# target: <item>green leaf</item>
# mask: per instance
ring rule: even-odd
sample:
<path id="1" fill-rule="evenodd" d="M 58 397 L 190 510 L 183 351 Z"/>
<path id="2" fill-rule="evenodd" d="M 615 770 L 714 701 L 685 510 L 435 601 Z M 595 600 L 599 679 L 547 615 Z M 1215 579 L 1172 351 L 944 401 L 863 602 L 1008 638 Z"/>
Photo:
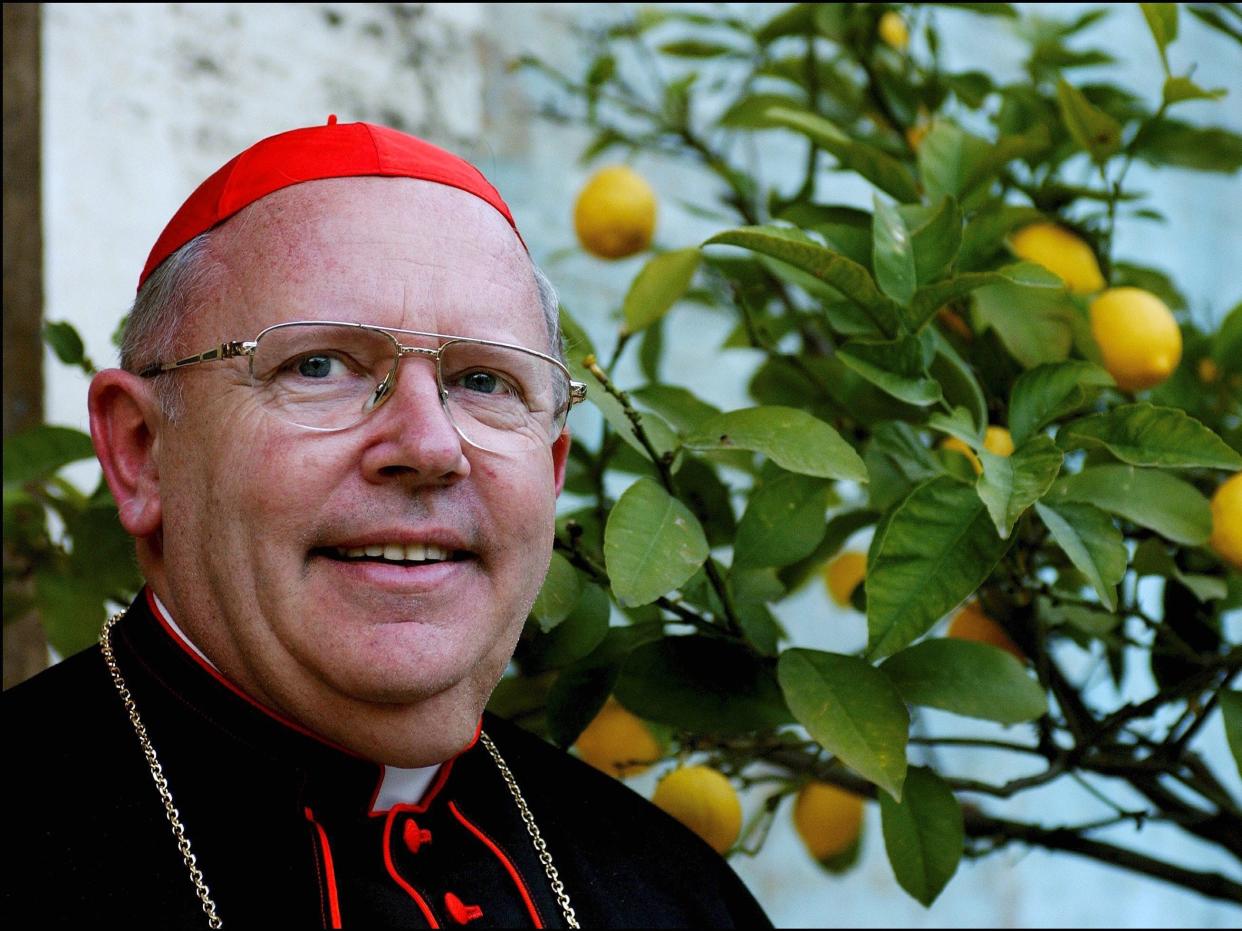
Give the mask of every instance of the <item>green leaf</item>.
<path id="1" fill-rule="evenodd" d="M 1139 576 L 1154 575 L 1179 582 L 1201 602 L 1224 599 L 1228 592 L 1226 581 L 1216 576 L 1183 573 L 1160 541 L 1154 538 L 1148 538 L 1137 547 L 1132 562 L 1133 569 Z"/>
<path id="2" fill-rule="evenodd" d="M 1003 249 L 1005 239 L 1013 229 L 1043 219 L 1043 215 L 1036 208 L 1012 206 L 993 202 L 986 205 L 973 215 L 967 223 L 962 236 L 962 243 L 958 256 L 958 268 L 969 272 L 991 262 L 992 257 Z"/>
<path id="3" fill-rule="evenodd" d="M 98 639 L 106 617 L 105 596 L 91 575 L 44 570 L 35 574 L 36 599 L 41 622 L 49 644 L 63 656 L 70 656 L 94 644 Z"/>
<path id="4" fill-rule="evenodd" d="M 866 582 L 867 617 L 869 633 L 868 654 L 874 658 L 890 655 L 924 634 L 937 620 L 968 597 L 988 577 L 1008 548 L 1009 542 L 998 537 L 985 507 L 973 488 L 948 476 L 932 479 L 917 487 L 890 516 L 882 541 L 869 560 Z"/>
<path id="5" fill-rule="evenodd" d="M 701 400 L 686 388 L 669 384 L 654 383 L 628 391 L 629 397 L 640 406 L 657 414 L 680 434 L 692 432 L 699 424 L 721 413 L 719 409 Z"/>
<path id="6" fill-rule="evenodd" d="M 1242 302 L 1232 308 L 1223 321 L 1212 342 L 1211 356 L 1218 365 L 1222 373 L 1242 373 Z"/>
<path id="7" fill-rule="evenodd" d="M 5 437 L 3 443 L 3 481 L 5 485 L 20 484 L 45 478 L 69 463 L 94 457 L 94 449 L 90 436 L 80 431 L 65 427 L 42 424 Z"/>
<path id="8" fill-rule="evenodd" d="M 1035 504 L 1036 511 L 1058 545 L 1077 569 L 1089 580 L 1102 602 L 1110 612 L 1116 610 L 1116 586 L 1124 577 L 1128 560 L 1128 553 L 1121 533 L 1107 514 L 1090 504 L 1065 501 L 1054 503 L 1043 501 Z"/>
<path id="9" fill-rule="evenodd" d="M 1167 46 L 1177 38 L 1178 26 L 1177 5 L 1173 3 L 1139 3 L 1140 7 L 1157 46 L 1165 72 L 1169 72 L 1167 53 Z"/>
<path id="10" fill-rule="evenodd" d="M 683 503 L 672 497 L 655 480 L 643 478 L 633 483 L 622 495 L 610 513 L 606 524 L 604 550 L 607 569 L 614 594 L 622 605 L 646 605 L 687 581 L 705 561 L 710 550 L 699 522 Z"/>
<path id="11" fill-rule="evenodd" d="M 1029 676 L 1021 663 L 1008 652 L 987 644 L 947 638 L 931 638 L 900 651 L 885 661 L 880 668 L 891 679 L 908 703 L 933 707 L 961 715 L 1011 724 L 1037 719 L 1048 711 L 1047 700 L 1039 683 Z"/>
<path id="12" fill-rule="evenodd" d="M 799 202 L 787 207 L 780 212 L 778 218 L 816 232 L 823 236 L 828 246 L 858 264 L 866 267 L 871 260 L 872 246 L 872 217 L 870 213 L 855 208 L 838 205 L 823 205 Z"/>
<path id="13" fill-rule="evenodd" d="M 1232 690 L 1223 690 L 1220 694 L 1220 704 L 1227 741 L 1236 766 L 1242 776 L 1242 691 Z"/>
<path id="14" fill-rule="evenodd" d="M 80 367 L 89 375 L 95 372 L 94 366 L 86 356 L 84 344 L 76 329 L 69 322 L 48 322 L 44 324 L 43 333 L 44 340 L 53 350 L 59 360 L 67 365 Z"/>
<path id="15" fill-rule="evenodd" d="M 526 659 L 539 670 L 563 668 L 587 656 L 601 644 L 609 631 L 610 601 L 605 591 L 597 585 L 588 582 L 581 585 L 580 597 L 567 616 L 550 631 L 539 635 L 530 642 Z M 522 669 L 530 672 L 525 662 Z"/>
<path id="16" fill-rule="evenodd" d="M 779 687 L 769 668 L 744 646 L 713 637 L 689 636 L 665 638 L 637 647 L 625 661 L 614 692 L 622 704 L 641 717 L 697 733 L 730 735 L 771 729 L 793 721 Z"/>
<path id="17" fill-rule="evenodd" d="M 778 406 L 766 406 L 743 409 L 723 414 L 706 422 L 684 442 L 688 448 L 703 450 L 743 449 L 761 453 L 786 470 L 806 475 L 863 482 L 867 481 L 866 468 L 856 452 L 830 425 L 801 410 Z"/>
<path id="18" fill-rule="evenodd" d="M 972 369 L 958 353 L 946 337 L 935 328 L 930 328 L 922 332 L 933 334 L 936 353 L 929 370 L 931 377 L 939 383 L 946 403 L 953 407 L 961 406 L 972 414 L 975 424 L 981 429 L 987 422 L 987 402 L 982 389 Z"/>
<path id="19" fill-rule="evenodd" d="M 906 323 L 916 332 L 929 322 L 940 307 L 969 293 L 985 287 L 1000 287 L 1033 292 L 1033 300 L 1046 300 L 1054 294 L 1059 298 L 1064 286 L 1061 279 L 1040 266 L 1029 262 L 1018 262 L 993 271 L 981 272 L 968 272 L 950 279 L 919 288 L 913 299 Z"/>
<path id="20" fill-rule="evenodd" d="M 904 203 L 918 201 L 919 194 L 915 181 L 901 162 L 879 149 L 851 138 L 827 119 L 807 111 L 775 107 L 768 111 L 768 118 L 780 125 L 805 135 L 825 151 L 836 157 L 842 169 L 854 171 L 885 193 Z"/>
<path id="21" fill-rule="evenodd" d="M 1173 166 L 1193 170 L 1219 172 L 1231 174 L 1242 168 L 1242 136 L 1221 127 L 1200 127 L 1180 121 L 1165 119 L 1150 125 L 1135 141 L 1135 151 L 1139 157 L 1152 164 Z"/>
<path id="22" fill-rule="evenodd" d="M 766 45 L 786 35 L 805 35 L 813 31 L 813 15 L 817 4 L 809 3 L 802 3 L 793 5 L 779 13 L 756 31 L 755 38 L 761 44 Z"/>
<path id="23" fill-rule="evenodd" d="M 700 59 L 739 54 L 740 49 L 726 45 L 698 40 L 680 40 L 662 44 L 657 48 L 661 53 L 676 57 Z"/>
<path id="24" fill-rule="evenodd" d="M 774 108 L 797 109 L 802 103 L 791 96 L 769 93 L 743 95 L 719 119 L 719 126 L 738 129 L 762 129 L 783 128 L 783 124 L 770 118 L 767 111 Z"/>
<path id="25" fill-rule="evenodd" d="M 931 360 L 927 345 L 916 336 L 908 336 L 895 341 L 882 342 L 853 340 L 838 349 L 837 357 L 843 364 L 880 389 L 904 402 L 918 406 L 927 406 L 941 400 L 940 384 L 926 375 Z"/>
<path id="26" fill-rule="evenodd" d="M 912 238 L 899 211 L 895 207 L 885 204 L 876 194 L 873 198 L 874 212 L 873 233 L 873 266 L 877 283 L 887 295 L 902 304 L 909 303 L 917 287 L 917 273 Z"/>
<path id="27" fill-rule="evenodd" d="M 736 533 L 736 520 L 733 513 L 729 490 L 720 479 L 712 467 L 693 457 L 686 457 L 677 473 L 677 485 L 679 496 L 697 517 L 711 546 L 727 545 L 733 541 Z"/>
<path id="28" fill-rule="evenodd" d="M 734 552 L 734 565 L 751 567 L 784 566 L 803 558 L 814 550 L 824 536 L 831 483 L 824 479 L 790 473 L 782 473 L 753 492 L 746 510 L 738 524 Z"/>
<path id="29" fill-rule="evenodd" d="M 699 265 L 701 254 L 699 249 L 693 247 L 659 254 L 647 262 L 632 282 L 623 304 L 625 331 L 631 333 L 639 332 L 661 318 L 686 291 Z"/>
<path id="30" fill-rule="evenodd" d="M 777 227 L 742 227 L 715 235 L 702 244 L 734 245 L 777 258 L 805 271 L 840 291 L 844 296 L 867 312 L 885 334 L 895 335 L 897 311 L 891 300 L 879 291 L 865 267 L 825 247 L 791 238 L 788 231 Z"/>
<path id="31" fill-rule="evenodd" d="M 1014 384 L 1009 405 L 1009 428 L 1015 444 L 1021 444 L 1046 425 L 1078 410 L 1092 400 L 1096 389 L 1114 385 L 1113 379 L 1104 369 L 1090 362 L 1068 361 L 1037 366 L 1023 373 Z"/>
<path id="32" fill-rule="evenodd" d="M 875 524 L 879 516 L 875 511 L 859 509 L 833 515 L 827 523 L 824 535 L 816 549 L 802 561 L 782 568 L 777 575 L 787 591 L 793 591 L 802 585 L 839 551 L 849 537 L 862 528 Z"/>
<path id="33" fill-rule="evenodd" d="M 1088 152 L 1096 164 L 1102 164 L 1119 151 L 1121 140 L 1121 128 L 1115 119 L 1089 102 L 1082 92 L 1060 78 L 1057 89 L 1058 102 L 1063 122 L 1078 146 Z"/>
<path id="34" fill-rule="evenodd" d="M 1228 21 L 1215 9 L 1206 5 L 1188 5 L 1188 12 L 1212 28 L 1231 38 L 1242 45 L 1242 30 Z"/>
<path id="35" fill-rule="evenodd" d="M 945 195 L 931 208 L 919 208 L 923 215 L 917 222 L 907 215 L 908 208 L 901 208 L 911 235 L 916 268 L 916 278 L 920 286 L 941 278 L 951 267 L 962 244 L 963 226 L 962 214 L 954 198 Z"/>
<path id="36" fill-rule="evenodd" d="M 909 724 L 909 714 L 897 689 L 884 674 L 868 663 L 855 657 L 795 647 L 782 653 L 778 661 L 777 676 L 790 710 L 815 740 L 845 764 L 895 797 L 901 799 L 907 769 L 906 752 Z"/>
<path id="37" fill-rule="evenodd" d="M 1168 76 L 1165 81 L 1163 88 L 1163 99 L 1166 106 L 1183 101 L 1196 100 L 1214 100 L 1224 98 L 1228 91 L 1224 88 L 1205 89 L 1198 86 L 1187 76 Z"/>
<path id="38" fill-rule="evenodd" d="M 938 412 L 929 417 L 927 426 L 958 439 L 976 451 L 983 447 L 985 425 L 979 424 L 965 407 L 956 407 L 948 415 Z"/>
<path id="39" fill-rule="evenodd" d="M 1076 475 L 1063 477 L 1054 485 L 1044 502 L 1058 508 L 1061 502 L 1078 502 L 1090 504 L 1149 529 L 1174 542 L 1195 546 L 1205 543 L 1211 533 L 1211 515 L 1208 500 L 1193 486 L 1167 473 L 1118 464 L 1093 466 Z"/>
<path id="40" fill-rule="evenodd" d="M 563 621 L 570 613 L 579 600 L 582 588 L 578 573 L 563 555 L 553 552 L 547 575 L 539 592 L 531 611 L 543 632 L 547 633 Z"/>
<path id="41" fill-rule="evenodd" d="M 984 468 L 975 485 L 979 496 L 984 502 L 999 534 L 1007 539 L 1016 522 L 1029 506 L 1041 499 L 1058 476 L 1064 456 L 1050 437 L 1039 436 L 1024 444 L 1008 457 L 996 455 L 982 448 L 977 453 Z"/>
<path id="42" fill-rule="evenodd" d="M 598 409 L 609 426 L 632 448 L 644 458 L 649 459 L 650 455 L 635 432 L 634 425 L 621 402 L 605 388 L 600 382 L 582 363 L 582 356 L 575 354 L 567 354 L 567 366 L 574 378 L 586 384 L 588 400 Z M 676 450 L 680 444 L 678 438 L 671 428 L 658 416 L 653 414 L 643 414 L 642 426 L 658 456 Z"/>
<path id="43" fill-rule="evenodd" d="M 973 294 L 976 329 L 993 328 L 1008 352 L 1024 367 L 1031 368 L 1041 364 L 1062 361 L 1067 358 L 1073 343 L 1073 329 L 1077 312 L 1061 288 L 1038 288 L 1008 284 L 998 284 L 980 288 Z"/>
<path id="44" fill-rule="evenodd" d="M 886 850 L 895 875 L 902 888 L 924 906 L 930 906 L 957 870 L 964 849 L 964 827 L 961 809 L 949 786 L 929 768 L 912 767 L 907 775 L 905 797 L 898 802 L 881 794 L 879 798 Z"/>
<path id="45" fill-rule="evenodd" d="M 1242 457 L 1202 423 L 1176 408 L 1156 406 L 1144 402 L 1120 406 L 1106 412 L 1085 417 L 1062 426 L 1056 441 L 1064 449 L 1104 447 L 1116 458 L 1133 465 L 1173 468 L 1214 468 L 1235 471 L 1242 468 Z"/>

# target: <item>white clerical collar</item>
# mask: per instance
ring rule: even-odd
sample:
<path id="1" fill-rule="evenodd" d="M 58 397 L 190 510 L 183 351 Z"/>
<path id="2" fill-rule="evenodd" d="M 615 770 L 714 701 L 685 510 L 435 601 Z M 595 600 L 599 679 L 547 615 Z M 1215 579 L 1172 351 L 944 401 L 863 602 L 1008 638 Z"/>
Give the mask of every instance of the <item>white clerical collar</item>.
<path id="1" fill-rule="evenodd" d="M 438 772 L 442 763 L 425 767 L 406 769 L 383 765 L 381 785 L 371 807 L 372 813 L 384 812 L 398 804 L 418 804 Z M 222 675 L 221 671 L 185 633 L 176 623 L 158 595 L 152 591 L 154 602 L 163 619 L 176 637 L 205 662 Z"/>

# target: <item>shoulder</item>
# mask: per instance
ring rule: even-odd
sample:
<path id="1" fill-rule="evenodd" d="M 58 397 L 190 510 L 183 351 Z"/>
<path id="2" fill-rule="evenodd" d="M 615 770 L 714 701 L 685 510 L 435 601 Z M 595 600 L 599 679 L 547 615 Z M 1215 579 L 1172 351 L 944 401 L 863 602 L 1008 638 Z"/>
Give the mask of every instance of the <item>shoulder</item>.
<path id="1" fill-rule="evenodd" d="M 649 926 L 768 927 L 771 923 L 727 862 L 693 833 L 622 782 L 604 774 L 536 736 L 489 714 L 483 724 L 512 771 L 553 853 L 565 876 L 567 888 L 577 887 L 577 899 L 588 899 L 587 924 L 617 927 Z"/>

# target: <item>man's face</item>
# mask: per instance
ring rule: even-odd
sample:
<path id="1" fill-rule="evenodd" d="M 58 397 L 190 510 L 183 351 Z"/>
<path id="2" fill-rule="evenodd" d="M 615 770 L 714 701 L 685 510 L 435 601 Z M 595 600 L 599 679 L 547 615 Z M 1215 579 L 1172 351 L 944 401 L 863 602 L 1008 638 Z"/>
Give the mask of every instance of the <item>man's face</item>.
<path id="1" fill-rule="evenodd" d="M 484 702 L 506 665 L 550 560 L 554 508 L 569 437 L 518 455 L 482 451 L 460 439 L 439 404 L 433 363 L 413 357 L 402 362 L 395 394 L 360 424 L 340 432 L 321 433 L 290 426 L 263 409 L 241 358 L 177 372 L 185 395 L 184 414 L 162 427 L 156 446 L 162 514 L 162 581 L 153 581 L 175 618 L 229 677 L 266 704 L 349 746 L 371 746 L 362 730 L 385 719 L 370 712 L 420 705 L 434 714 L 458 746 L 468 738 Z M 205 297 L 180 338 L 178 349 L 194 353 L 225 340 L 253 338 L 262 328 L 287 320 L 335 320 L 498 340 L 547 352 L 549 341 L 529 260 L 509 225 L 478 198 L 445 186 L 406 179 L 356 178 L 314 182 L 288 188 L 257 202 L 213 234 Z M 421 565 L 343 558 L 346 548 L 420 543 L 438 546 L 455 558 Z M 389 762 L 421 764 L 418 754 Z"/>

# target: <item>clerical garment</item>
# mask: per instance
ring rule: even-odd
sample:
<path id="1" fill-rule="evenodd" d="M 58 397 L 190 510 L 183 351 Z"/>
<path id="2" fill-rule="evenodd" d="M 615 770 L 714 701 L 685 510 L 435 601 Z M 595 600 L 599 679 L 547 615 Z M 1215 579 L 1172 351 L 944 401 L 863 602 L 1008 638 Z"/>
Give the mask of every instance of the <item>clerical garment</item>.
<path id="1" fill-rule="evenodd" d="M 493 759 L 479 740 L 443 766 L 420 800 L 375 808 L 384 767 L 339 749 L 261 707 L 203 662 L 156 616 L 145 592 L 111 631 L 116 660 L 147 730 L 210 897 L 225 928 L 565 927 L 565 917 L 516 800 Z M 97 645 L 66 660 L 5 694 L 8 798 L 4 918 L 44 927 L 111 924 L 135 928 L 200 928 L 207 921 L 130 720 Z M 661 927 L 771 927 L 767 917 L 725 862 L 696 836 L 626 786 L 501 719 L 485 713 L 482 726 L 513 773 L 582 928 Z"/>

